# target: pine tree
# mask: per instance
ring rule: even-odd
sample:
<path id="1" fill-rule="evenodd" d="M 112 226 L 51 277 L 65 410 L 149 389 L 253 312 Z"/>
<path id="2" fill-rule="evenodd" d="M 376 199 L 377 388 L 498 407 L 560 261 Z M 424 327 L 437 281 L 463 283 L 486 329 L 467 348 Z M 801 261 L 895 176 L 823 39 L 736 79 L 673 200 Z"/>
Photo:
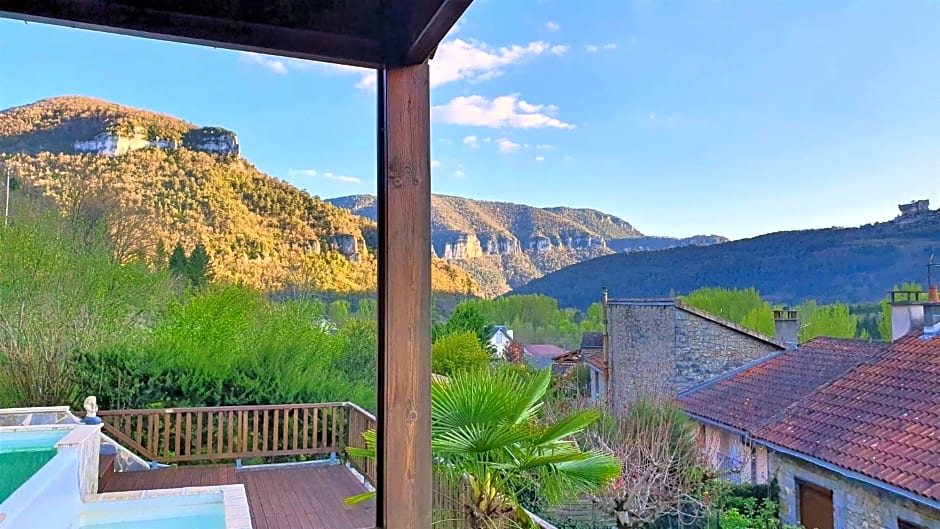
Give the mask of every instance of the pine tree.
<path id="1" fill-rule="evenodd" d="M 206 283 L 209 278 L 209 259 L 207 251 L 204 245 L 198 244 L 193 250 L 186 265 L 186 274 L 189 278 L 193 286 L 200 286 Z"/>
<path id="2" fill-rule="evenodd" d="M 169 268 L 173 275 L 181 277 L 188 277 L 187 272 L 187 260 L 183 246 L 178 242 L 174 248 L 169 259 Z"/>

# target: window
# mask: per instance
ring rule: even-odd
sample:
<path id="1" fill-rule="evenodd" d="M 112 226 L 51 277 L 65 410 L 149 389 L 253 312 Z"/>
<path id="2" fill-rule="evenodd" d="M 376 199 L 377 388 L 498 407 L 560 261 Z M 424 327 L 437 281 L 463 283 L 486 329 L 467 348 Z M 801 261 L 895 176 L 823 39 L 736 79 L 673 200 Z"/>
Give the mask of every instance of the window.
<path id="1" fill-rule="evenodd" d="M 897 524 L 898 529 L 927 529 L 927 527 L 923 525 L 917 524 L 900 519 L 898 519 Z"/>
<path id="2" fill-rule="evenodd" d="M 806 529 L 834 529 L 833 492 L 829 489 L 808 483 L 798 481 L 799 521 Z"/>

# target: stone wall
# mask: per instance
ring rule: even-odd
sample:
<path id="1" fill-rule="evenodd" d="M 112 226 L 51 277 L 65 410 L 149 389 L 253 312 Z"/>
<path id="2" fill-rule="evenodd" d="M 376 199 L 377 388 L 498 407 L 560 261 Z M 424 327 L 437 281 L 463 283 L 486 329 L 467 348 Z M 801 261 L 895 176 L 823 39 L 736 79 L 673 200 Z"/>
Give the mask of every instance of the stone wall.
<path id="1" fill-rule="evenodd" d="M 671 304 L 618 304 L 610 303 L 607 310 L 609 342 L 610 395 L 612 410 L 622 410 L 641 396 L 671 398 L 676 395 L 675 377 L 676 369 L 675 347 L 676 341 L 675 314 L 677 309 Z"/>
<path id="2" fill-rule="evenodd" d="M 739 433 L 709 424 L 700 424 L 699 433 L 701 443 L 707 464 L 717 471 L 720 478 L 736 483 L 751 483 L 762 484 L 767 482 L 767 454 L 766 449 L 761 453 Z"/>
<path id="3" fill-rule="evenodd" d="M 612 393 L 611 398 L 614 409 L 621 409 L 641 395 L 656 397 L 669 397 L 733 370 L 747 363 L 782 349 L 783 348 L 680 308 L 668 301 L 653 302 L 611 302 L 608 306 L 608 324 Z"/>
<path id="4" fill-rule="evenodd" d="M 827 488 L 833 491 L 834 521 L 835 529 L 896 529 L 899 519 L 926 527 L 935 528 L 940 527 L 940 511 L 928 507 L 871 485 L 845 477 L 817 466 L 780 453 L 773 453 L 771 457 L 771 467 L 779 482 L 781 516 L 784 523 L 797 524 L 799 516 L 796 482 L 801 481 Z"/>
<path id="5" fill-rule="evenodd" d="M 781 348 L 684 310 L 676 309 L 676 387 L 678 392 L 682 392 L 735 369 L 747 363 L 782 349 Z"/>

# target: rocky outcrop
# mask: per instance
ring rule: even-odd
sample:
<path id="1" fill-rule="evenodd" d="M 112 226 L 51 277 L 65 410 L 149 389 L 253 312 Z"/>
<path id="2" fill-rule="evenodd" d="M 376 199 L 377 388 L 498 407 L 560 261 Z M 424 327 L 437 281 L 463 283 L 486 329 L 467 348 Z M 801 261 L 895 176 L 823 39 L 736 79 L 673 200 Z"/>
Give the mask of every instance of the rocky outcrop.
<path id="1" fill-rule="evenodd" d="M 149 148 L 174 149 L 178 147 L 178 141 L 170 139 L 159 139 L 150 140 L 142 135 L 124 136 L 106 132 L 102 132 L 91 139 L 74 141 L 74 149 L 79 153 L 91 153 L 108 156 L 122 155 L 134 150 Z"/>
<path id="2" fill-rule="evenodd" d="M 481 234 L 479 238 L 481 246 L 486 254 L 493 255 L 515 255 L 521 253 L 521 247 L 519 241 L 514 237 L 510 236 L 487 234 Z"/>
<path id="3" fill-rule="evenodd" d="M 76 152 L 96 154 L 106 156 L 119 156 L 135 150 L 150 148 L 167 149 L 177 149 L 181 145 L 187 149 L 223 155 L 239 155 L 240 149 L 236 136 L 233 132 L 213 127 L 208 127 L 192 130 L 184 135 L 182 141 L 170 138 L 148 138 L 143 131 L 138 131 L 131 135 L 122 135 L 111 132 L 103 132 L 90 139 L 75 141 L 73 145 Z"/>
<path id="4" fill-rule="evenodd" d="M 338 234 L 330 236 L 330 248 L 338 252 L 351 260 L 358 261 L 360 254 L 360 245 L 358 240 L 355 235 L 347 234 Z"/>
<path id="5" fill-rule="evenodd" d="M 483 255 L 483 249 L 480 240 L 476 234 L 470 233 L 447 232 L 438 234 L 432 238 L 432 244 L 435 254 L 439 257 L 445 260 L 472 259 Z"/>
<path id="6" fill-rule="evenodd" d="M 479 234 L 462 232 L 439 232 L 432 236 L 432 250 L 435 256 L 445 260 L 471 259 L 488 255 L 512 256 L 526 252 L 538 254 L 547 252 L 553 249 L 565 249 L 593 251 L 605 248 L 607 243 L 601 238 L 585 234 L 541 236 L 535 235 L 529 237 L 524 247 L 516 237 L 509 235 L 499 235 L 484 233 Z"/>
<path id="7" fill-rule="evenodd" d="M 240 147 L 235 133 L 218 127 L 204 127 L 187 132 L 183 139 L 183 146 L 189 149 L 217 154 L 224 154 L 239 155 L 240 151 Z"/>

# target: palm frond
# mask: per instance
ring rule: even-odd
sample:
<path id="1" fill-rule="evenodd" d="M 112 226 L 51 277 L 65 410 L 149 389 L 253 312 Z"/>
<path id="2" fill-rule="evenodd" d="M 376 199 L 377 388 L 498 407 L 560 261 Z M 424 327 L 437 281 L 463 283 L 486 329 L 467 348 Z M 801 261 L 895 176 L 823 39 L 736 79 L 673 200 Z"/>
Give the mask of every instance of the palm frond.
<path id="1" fill-rule="evenodd" d="M 595 422 L 601 415 L 599 410 L 593 409 L 587 409 L 556 420 L 553 424 L 544 429 L 541 435 L 532 441 L 537 445 L 540 445 L 552 443 L 569 437 L 583 430 L 588 426 Z"/>

